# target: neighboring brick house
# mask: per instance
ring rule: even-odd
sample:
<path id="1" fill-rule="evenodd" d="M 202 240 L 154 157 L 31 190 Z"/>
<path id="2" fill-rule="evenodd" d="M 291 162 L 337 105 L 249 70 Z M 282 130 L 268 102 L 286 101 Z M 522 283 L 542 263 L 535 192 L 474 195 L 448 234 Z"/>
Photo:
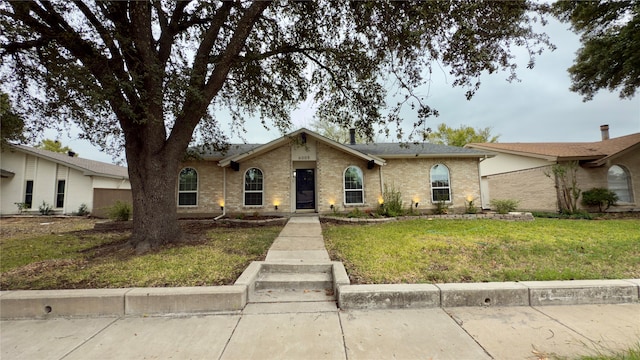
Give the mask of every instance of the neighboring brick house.
<path id="1" fill-rule="evenodd" d="M 183 162 L 178 178 L 178 211 L 181 216 L 215 216 L 223 214 L 287 214 L 305 212 L 327 213 L 332 211 L 373 210 L 380 206 L 385 185 L 392 186 L 401 192 L 405 207 L 412 206 L 418 211 L 425 212 L 435 209 L 435 203 L 440 199 L 446 202 L 452 211 L 463 212 L 468 199 L 480 200 L 479 160 L 491 156 L 485 151 L 431 144 L 414 144 L 403 146 L 397 143 L 371 144 L 341 144 L 303 128 L 265 144 L 232 145 L 226 154 L 206 153 L 200 159 Z"/>
<path id="2" fill-rule="evenodd" d="M 595 187 L 607 188 L 617 193 L 620 201 L 609 211 L 635 211 L 640 210 L 637 197 L 640 196 L 640 133 L 610 139 L 608 124 L 601 127 L 602 140 L 595 142 L 567 143 L 477 143 L 465 145 L 471 149 L 494 152 L 496 156 L 481 162 L 480 168 L 483 197 L 483 207 L 489 208 L 491 199 L 515 199 L 520 201 L 519 208 L 524 210 L 559 211 L 556 179 L 549 175 L 554 164 L 565 164 L 576 160 L 580 164 L 576 175 L 578 188 L 585 191 Z"/>
<path id="3" fill-rule="evenodd" d="M 76 157 L 71 154 L 58 153 L 19 145 L 11 145 L 1 153 L 0 215 L 19 214 L 17 203 L 25 204 L 24 213 L 39 213 L 39 207 L 43 202 L 50 205 L 56 214 L 71 214 L 78 211 L 81 205 L 85 204 L 93 216 L 103 216 L 105 208 L 118 199 L 131 202 L 131 189 L 127 168 L 107 163 Z"/>

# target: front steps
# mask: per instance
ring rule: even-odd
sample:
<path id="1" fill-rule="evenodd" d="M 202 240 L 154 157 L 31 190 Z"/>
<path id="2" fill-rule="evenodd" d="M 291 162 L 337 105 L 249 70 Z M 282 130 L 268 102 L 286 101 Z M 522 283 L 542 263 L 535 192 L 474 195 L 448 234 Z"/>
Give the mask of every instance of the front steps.
<path id="1" fill-rule="evenodd" d="M 336 303 L 338 290 L 340 286 L 349 284 L 349 280 L 342 262 L 327 262 L 309 263 L 291 262 L 287 263 L 253 262 L 234 284 L 247 286 L 247 303 L 294 303 L 317 302 L 329 302 Z"/>
<path id="2" fill-rule="evenodd" d="M 248 303 L 298 302 L 308 302 L 331 301 L 335 302 L 336 298 L 334 292 L 334 284 L 332 272 L 332 264 L 301 264 L 263 263 L 248 296 Z"/>

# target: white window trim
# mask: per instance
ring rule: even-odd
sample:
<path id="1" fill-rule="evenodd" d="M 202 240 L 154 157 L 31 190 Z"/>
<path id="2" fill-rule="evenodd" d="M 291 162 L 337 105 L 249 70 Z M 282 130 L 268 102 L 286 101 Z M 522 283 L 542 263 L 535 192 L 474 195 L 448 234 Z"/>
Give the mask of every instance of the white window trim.
<path id="1" fill-rule="evenodd" d="M 249 167 L 243 174 L 242 180 L 243 194 L 243 207 L 250 208 L 261 208 L 265 206 L 264 190 L 265 190 L 266 177 L 264 171 L 257 167 Z M 245 181 L 247 174 L 247 172 L 252 169 L 255 169 L 261 172 L 262 176 L 262 190 L 246 190 Z M 261 205 L 250 205 L 246 204 L 246 193 L 261 193 Z"/>
<path id="2" fill-rule="evenodd" d="M 429 171 L 430 196 L 432 204 L 438 204 L 441 200 L 434 199 L 434 190 L 443 189 L 448 189 L 449 200 L 445 200 L 444 203 L 451 204 L 453 200 L 451 185 L 451 173 L 449 167 L 441 163 L 436 164 L 432 165 Z M 433 187 L 433 183 L 432 174 L 433 168 L 439 165 L 444 167 L 447 169 L 448 179 L 448 186 L 444 187 Z"/>
<path id="3" fill-rule="evenodd" d="M 197 169 L 193 167 L 183 167 L 178 174 L 179 179 L 178 180 L 177 202 L 178 206 L 179 207 L 183 208 L 196 207 L 198 206 L 199 198 L 199 187 L 200 183 L 199 178 L 199 174 Z M 180 179 L 181 173 L 186 169 L 193 169 L 196 175 L 196 190 L 188 190 L 182 191 L 180 189 Z M 184 194 L 191 193 L 195 193 L 196 195 L 196 199 L 195 204 L 191 205 L 181 205 L 180 202 L 180 194 Z"/>
<path id="4" fill-rule="evenodd" d="M 343 171 L 342 179 L 343 191 L 343 204 L 345 207 L 352 206 L 358 206 L 365 205 L 366 202 L 365 199 L 364 173 L 360 167 L 353 165 L 348 165 Z M 362 189 L 346 189 L 345 182 L 346 171 L 352 167 L 358 169 L 361 175 L 362 185 Z M 362 203 L 347 203 L 347 194 L 348 190 L 350 192 L 354 192 L 358 191 L 362 193 Z"/>
<path id="5" fill-rule="evenodd" d="M 630 172 L 627 167 L 617 164 L 612 164 L 607 170 L 607 189 L 616 192 L 612 189 L 611 189 L 608 177 L 609 177 L 609 172 L 612 167 L 616 166 L 622 170 L 626 174 L 627 189 L 629 196 L 631 200 L 630 202 L 618 200 L 616 203 L 618 205 L 631 205 L 635 204 L 635 194 L 633 193 L 633 189 L 632 178 Z"/>

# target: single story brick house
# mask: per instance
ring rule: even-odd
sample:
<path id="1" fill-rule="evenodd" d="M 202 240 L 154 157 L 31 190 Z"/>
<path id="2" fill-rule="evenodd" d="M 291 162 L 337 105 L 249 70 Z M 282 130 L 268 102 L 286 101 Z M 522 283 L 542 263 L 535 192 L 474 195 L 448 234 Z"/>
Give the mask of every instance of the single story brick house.
<path id="1" fill-rule="evenodd" d="M 353 131 L 350 144 L 341 144 L 307 129 L 302 128 L 265 144 L 252 144 L 232 145 L 226 153 L 208 152 L 196 160 L 184 161 L 178 174 L 177 198 L 179 217 L 241 214 L 277 214 L 286 215 L 305 212 L 326 213 L 333 211 L 373 210 L 378 208 L 386 185 L 400 191 L 404 206 L 412 206 L 418 211 L 425 212 L 433 210 L 439 200 L 446 202 L 450 211 L 463 212 L 468 199 L 480 199 L 479 161 L 492 155 L 485 151 L 424 143 L 405 146 L 397 143 L 355 144 Z"/>
<path id="2" fill-rule="evenodd" d="M 615 138 L 609 138 L 609 125 L 601 125 L 601 141 L 572 143 L 481 143 L 467 144 L 466 148 L 494 152 L 496 156 L 481 162 L 480 167 L 483 199 L 482 206 L 488 209 L 491 199 L 514 199 L 520 201 L 519 206 L 521 210 L 560 211 L 556 180 L 553 176 L 549 177 L 553 165 L 577 161 L 579 165 L 576 175 L 578 188 L 584 191 L 597 187 L 610 189 L 618 195 L 620 201 L 609 211 L 640 211 L 638 200 L 640 193 L 640 132 Z"/>
<path id="3" fill-rule="evenodd" d="M 1 174 L 0 185 L 0 215 L 13 215 L 21 212 L 15 203 L 24 203 L 23 213 L 39 214 L 39 207 L 43 202 L 51 206 L 55 214 L 71 214 L 78 211 L 82 204 L 87 205 L 87 210 L 95 216 L 103 216 L 105 209 L 118 199 L 131 202 L 131 189 L 127 168 L 107 163 L 76 157 L 74 153 L 65 154 L 19 145 L 10 145 L 0 153 Z"/>

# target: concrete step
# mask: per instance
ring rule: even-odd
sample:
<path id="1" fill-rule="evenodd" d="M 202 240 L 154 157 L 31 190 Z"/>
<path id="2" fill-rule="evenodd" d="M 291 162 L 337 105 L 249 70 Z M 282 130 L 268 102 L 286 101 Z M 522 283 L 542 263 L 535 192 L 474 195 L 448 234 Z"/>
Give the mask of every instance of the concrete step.
<path id="1" fill-rule="evenodd" d="M 305 302 L 335 302 L 335 297 L 332 289 L 297 290 L 291 289 L 280 289 L 274 290 L 270 289 L 268 290 L 256 290 L 249 294 L 249 303 L 282 303 Z"/>
<path id="2" fill-rule="evenodd" d="M 333 280 L 331 274 L 322 272 L 316 273 L 280 273 L 266 272 L 260 274 L 256 280 L 255 285 L 255 290 L 282 289 L 288 289 L 304 291 L 305 290 L 316 290 L 333 289 Z"/>
<path id="3" fill-rule="evenodd" d="M 320 264 L 308 263 L 263 263 L 260 269 L 261 273 L 331 273 L 333 264 L 329 263 L 324 263 Z"/>

